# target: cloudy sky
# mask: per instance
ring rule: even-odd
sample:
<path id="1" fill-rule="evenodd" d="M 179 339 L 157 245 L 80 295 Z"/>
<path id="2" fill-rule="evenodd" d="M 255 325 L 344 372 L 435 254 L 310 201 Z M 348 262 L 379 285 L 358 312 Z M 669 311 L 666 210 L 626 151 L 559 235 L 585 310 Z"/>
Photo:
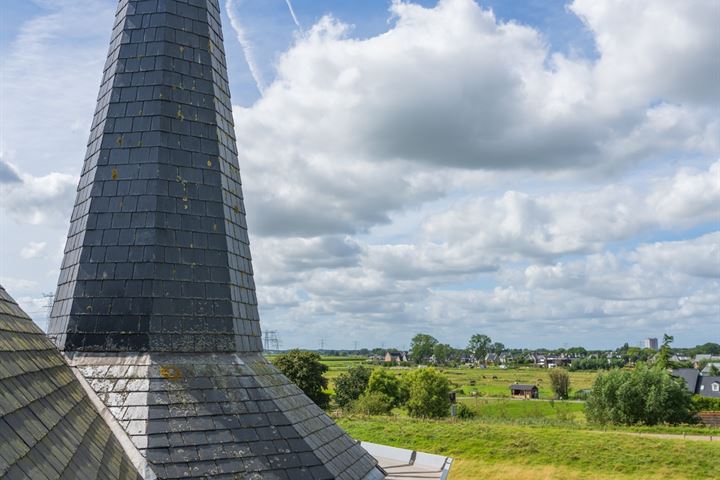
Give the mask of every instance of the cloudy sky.
<path id="1" fill-rule="evenodd" d="M 278 331 L 284 347 L 319 347 L 388 346 L 407 347 L 414 332 L 426 332 L 454 346 L 464 346 L 472 333 L 481 332 L 510 346 L 559 346 L 613 347 L 669 332 L 682 346 L 720 340 L 720 29 L 720 2 L 713 0 L 502 1 L 276 0 L 221 0 L 234 110 L 263 328 Z M 113 19 L 116 0 L 4 0 L 0 6 L 0 281 L 41 324 L 46 320 L 43 294 L 54 290 Z"/>

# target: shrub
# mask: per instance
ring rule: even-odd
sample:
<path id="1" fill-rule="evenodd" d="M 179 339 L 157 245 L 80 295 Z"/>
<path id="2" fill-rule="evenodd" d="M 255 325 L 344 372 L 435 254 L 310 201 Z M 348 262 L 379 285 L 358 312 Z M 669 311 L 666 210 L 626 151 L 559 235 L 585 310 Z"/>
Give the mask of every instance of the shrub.
<path id="1" fill-rule="evenodd" d="M 433 368 L 421 368 L 411 372 L 406 376 L 409 395 L 407 403 L 408 414 L 413 417 L 434 418 L 446 417 L 449 413 L 450 403 L 449 395 L 450 389 L 449 382 L 447 378 Z"/>
<path id="2" fill-rule="evenodd" d="M 383 393 L 377 392 L 364 392 L 352 405 L 352 410 L 358 413 L 368 415 L 387 415 L 392 411 L 393 405 L 393 399 Z"/>
<path id="3" fill-rule="evenodd" d="M 720 398 L 704 397 L 698 395 L 694 395 L 692 401 L 694 406 L 697 411 L 720 411 Z"/>
<path id="4" fill-rule="evenodd" d="M 367 386 L 367 392 L 374 392 L 381 393 L 390 398 L 393 403 L 393 406 L 398 406 L 404 403 L 407 399 L 407 394 L 400 381 L 395 375 L 382 368 L 379 368 L 372 371 Z"/>
<path id="5" fill-rule="evenodd" d="M 566 370 L 558 368 L 555 368 L 549 371 L 549 376 L 551 384 L 551 388 L 557 399 L 567 399 L 569 395 L 570 377 Z"/>
<path id="6" fill-rule="evenodd" d="M 461 419 L 471 419 L 476 417 L 476 412 L 467 405 L 463 403 L 459 403 L 457 407 L 457 417 Z"/>
<path id="7" fill-rule="evenodd" d="M 634 371 L 613 370 L 597 378 L 586 404 L 586 415 L 589 421 L 604 424 L 618 424 L 631 425 L 636 424 L 655 425 L 661 423 L 668 423 L 672 424 L 692 422 L 695 418 L 691 395 L 687 390 L 682 379 L 671 377 L 666 371 L 657 368 L 651 369 L 641 364 Z"/>
<path id="8" fill-rule="evenodd" d="M 320 362 L 321 358 L 317 353 L 310 352 L 294 349 L 285 354 L 279 355 L 275 358 L 273 362 L 276 367 L 294 383 L 313 401 L 322 408 L 327 408 L 329 401 L 329 395 L 323 391 L 327 386 L 327 380 L 323 375 L 329 368 Z"/>
<path id="9" fill-rule="evenodd" d="M 351 403 L 359 398 L 367 389 L 368 383 L 372 370 L 364 365 L 359 365 L 349 368 L 347 372 L 340 375 L 335 382 L 335 400 L 338 405 L 343 408 L 348 407 Z"/>
<path id="10" fill-rule="evenodd" d="M 573 360 L 568 368 L 570 371 L 587 370 L 600 370 L 602 369 L 607 370 L 613 368 L 620 368 L 625 365 L 626 362 L 621 359 L 617 358 L 608 359 L 604 358 L 587 357 Z"/>

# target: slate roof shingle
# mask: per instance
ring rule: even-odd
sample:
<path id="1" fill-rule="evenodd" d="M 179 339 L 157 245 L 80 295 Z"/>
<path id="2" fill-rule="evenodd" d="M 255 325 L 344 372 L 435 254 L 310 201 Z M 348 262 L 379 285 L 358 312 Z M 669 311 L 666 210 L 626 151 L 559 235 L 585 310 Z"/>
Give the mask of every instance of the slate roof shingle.
<path id="1" fill-rule="evenodd" d="M 54 345 L 17 304 L 0 285 L 0 446 L 0 479 L 37 479 L 86 478 L 129 480 L 140 480 L 140 476 L 109 427 L 98 413 L 80 384 Z"/>
<path id="2" fill-rule="evenodd" d="M 709 376 L 701 375 L 699 383 L 697 389 L 697 394 L 707 397 L 716 398 L 720 398 L 720 376 Z"/>
<path id="3" fill-rule="evenodd" d="M 510 387 L 511 390 L 528 391 L 530 391 L 534 389 L 538 389 L 536 385 L 528 384 L 512 384 Z"/>
<path id="4" fill-rule="evenodd" d="M 676 377 L 681 378 L 684 380 L 688 390 L 692 393 L 696 392 L 700 376 L 700 372 L 696 369 L 690 368 L 683 368 L 679 369 L 672 370 L 672 375 Z"/>
<path id="5" fill-rule="evenodd" d="M 153 471 L 162 479 L 191 478 L 213 478 L 230 473 L 242 476 L 257 473 L 260 478 L 318 479 L 380 479 L 384 476 L 375 468 L 376 462 L 359 444 L 348 436 L 318 407 L 261 355 L 215 354 L 169 354 L 157 353 L 104 355 L 92 353 L 70 353 L 69 358 L 130 437 L 135 446 L 148 461 Z"/>

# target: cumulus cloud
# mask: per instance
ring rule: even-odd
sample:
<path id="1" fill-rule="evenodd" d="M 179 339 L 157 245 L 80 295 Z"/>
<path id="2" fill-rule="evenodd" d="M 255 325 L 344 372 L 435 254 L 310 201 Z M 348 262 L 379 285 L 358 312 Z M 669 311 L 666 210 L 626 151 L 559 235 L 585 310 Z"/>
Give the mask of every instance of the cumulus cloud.
<path id="1" fill-rule="evenodd" d="M 658 242 L 639 246 L 632 258 L 643 268 L 661 273 L 665 270 L 670 270 L 693 276 L 720 279 L 720 232 L 715 232 L 703 236 L 693 241 Z"/>
<path id="2" fill-rule="evenodd" d="M 298 145 L 300 155 L 358 155 L 376 161 L 408 160 L 442 167 L 546 169 L 608 167 L 634 158 L 634 152 L 625 153 L 611 147 L 624 139 L 624 131 L 641 136 L 644 124 L 661 115 L 717 119 L 717 113 L 697 106 L 717 103 L 718 88 L 708 73 L 709 60 L 720 53 L 714 34 L 712 2 L 699 2 L 691 7 L 668 2 L 636 2 L 630 14 L 620 4 L 602 7 L 643 33 L 641 41 L 634 43 L 625 29 L 613 30 L 613 24 L 582 1 L 571 7 L 594 32 L 600 55 L 596 61 L 551 54 L 541 34 L 531 27 L 498 21 L 490 10 L 484 10 L 471 0 L 442 0 L 432 9 L 405 2 L 393 2 L 391 9 L 396 21 L 387 33 L 364 40 L 352 38 L 347 25 L 326 16 L 279 59 L 276 80 L 257 104 L 239 115 L 238 127 L 242 144 L 252 144 L 257 136 L 241 134 L 261 127 L 284 145 Z M 717 149 L 716 126 L 691 143 L 697 148 Z M 698 100 L 682 110 L 656 107 L 659 100 L 672 105 Z M 681 40 L 677 41 L 660 26 L 671 22 Z M 678 128 L 676 142 L 685 142 L 688 132 Z M 696 88 L 697 78 L 707 79 L 701 88 Z M 683 68 L 669 67 L 679 61 Z M 665 66 L 673 73 L 663 75 Z M 616 77 L 607 72 L 621 72 Z"/>
<path id="3" fill-rule="evenodd" d="M 37 287 L 38 285 L 37 281 L 20 278 L 5 276 L 0 276 L 0 283 L 7 291 L 12 292 L 25 293 Z"/>
<path id="4" fill-rule="evenodd" d="M 575 0 L 568 7 L 581 18 L 592 32 L 600 55 L 594 71 L 598 101 L 613 109 L 625 104 L 641 105 L 651 99 L 663 99 L 674 102 L 703 105 L 716 104 L 720 99 L 720 64 L 717 60 L 720 47 L 717 35 L 717 3 L 711 0 L 691 0 L 680 2 L 646 0 L 629 2 L 618 0 L 598 2 L 591 0 Z"/>
<path id="5" fill-rule="evenodd" d="M 640 233 L 658 229 L 681 230 L 698 225 L 716 225 L 720 217 L 720 161 L 712 163 L 707 170 L 680 169 L 674 176 L 657 178 L 644 182 L 610 184 L 597 189 L 535 195 L 509 190 L 499 197 L 477 197 L 426 219 L 424 223 L 424 230 L 427 236 L 438 241 L 451 242 L 464 251 L 466 256 L 479 252 L 502 254 L 511 257 L 541 258 L 569 254 L 598 252 L 611 242 L 627 240 Z"/>
<path id="6" fill-rule="evenodd" d="M 713 226 L 719 220 L 717 206 L 720 202 L 719 161 L 704 169 L 680 168 L 675 174 L 607 185 L 600 188 L 545 194 L 531 194 L 512 191 L 493 196 L 474 198 L 427 216 L 418 234 L 409 241 L 390 243 L 367 243 L 368 239 L 345 237 L 341 246 L 351 242 L 352 249 L 327 248 L 321 238 L 260 240 L 255 248 L 258 270 L 268 265 L 266 258 L 272 258 L 272 275 L 259 274 L 260 297 L 271 301 L 270 323 L 290 332 L 302 327 L 293 321 L 311 317 L 332 325 L 357 323 L 382 333 L 388 324 L 410 331 L 430 331 L 461 346 L 467 332 L 480 329 L 511 343 L 527 337 L 528 328 L 542 333 L 534 341 L 554 344 L 553 335 L 590 346 L 594 335 L 619 342 L 631 331 L 640 339 L 643 331 L 663 329 L 691 335 L 690 325 L 717 325 L 720 306 L 712 300 L 720 300 L 720 235 L 716 232 L 685 240 L 654 242 L 622 247 L 649 232 Z M 615 251 L 608 249 L 613 243 L 622 246 Z M 285 310 L 273 309 L 279 303 Z"/>
<path id="7" fill-rule="evenodd" d="M 351 234 L 366 231 L 374 225 L 389 223 L 391 212 L 405 209 L 441 197 L 444 193 L 443 185 L 437 179 L 419 172 L 409 172 L 407 166 L 397 165 L 392 166 L 378 165 L 359 158 L 353 158 L 350 151 L 344 160 L 333 163 L 333 159 L 327 157 L 309 158 L 292 153 L 286 154 L 285 149 L 277 149 L 274 138 L 260 135 L 263 145 L 243 148 L 241 161 L 248 180 L 244 186 L 249 214 L 248 223 L 258 235 L 283 237 L 290 236 L 312 237 L 322 235 Z M 236 119 L 242 118 L 242 114 L 236 114 Z M 286 150 L 294 148 L 291 143 Z M 267 156 L 272 151 L 272 157 Z"/>
<path id="8" fill-rule="evenodd" d="M 20 182 L 5 184 L 2 190 L 3 196 L 0 206 L 0 210 L 20 224 L 41 225 L 52 224 L 66 226 L 71 212 L 76 191 L 78 179 L 76 176 L 54 172 L 46 175 L 36 176 L 21 172 L 19 174 Z"/>
<path id="9" fill-rule="evenodd" d="M 425 277 L 433 277 L 435 282 L 440 282 L 443 277 L 449 276 L 456 280 L 459 275 L 467 275 L 482 272 L 490 272 L 498 269 L 498 258 L 490 255 L 482 250 L 469 251 L 446 244 L 424 243 L 419 245 L 411 244 L 371 245 L 367 247 L 363 264 L 372 269 L 394 279 L 417 279 Z"/>
<path id="10" fill-rule="evenodd" d="M 673 178 L 656 181 L 652 192 L 648 197 L 645 203 L 650 211 L 649 216 L 653 217 L 657 223 L 668 229 L 678 225 L 687 227 L 702 223 L 712 222 L 717 226 L 720 219 L 720 161 L 716 161 L 709 168 L 707 172 L 701 172 L 687 168 L 681 168 Z"/>
<path id="11" fill-rule="evenodd" d="M 25 260 L 37 258 L 41 256 L 45 251 L 47 246 L 47 242 L 30 242 L 20 250 L 20 257 Z"/>
<path id="12" fill-rule="evenodd" d="M 93 0 L 75 0 L 51 1 L 35 1 L 42 12 L 21 25 L 17 36 L 6 46 L 7 50 L 0 59 L 0 69 L 3 73 L 3 80 L 0 84 L 1 105 L 0 128 L 3 133 L 2 143 L 3 157 L 24 171 L 40 177 L 51 171 L 75 174 L 80 171 L 108 45 L 115 4 Z"/>
<path id="13" fill-rule="evenodd" d="M 331 236 L 304 238 L 299 237 L 289 238 L 261 238 L 252 244 L 254 251 L 262 253 L 256 257 L 254 262 L 257 278 L 262 282 L 273 284 L 284 284 L 298 280 L 301 274 L 307 271 L 318 269 L 328 269 L 352 267 L 358 265 L 361 249 L 357 241 L 349 237 Z"/>
<path id="14" fill-rule="evenodd" d="M 433 8 L 397 1 L 389 7 L 393 21 L 386 33 L 363 39 L 353 37 L 351 27 L 329 15 L 320 20 L 279 57 L 275 78 L 253 106 L 233 108 L 252 231 L 259 235 L 280 237 L 356 234 L 390 222 L 393 215 L 449 195 L 475 171 L 496 171 L 509 177 L 518 172 L 537 179 L 550 174 L 573 178 L 621 173 L 635 165 L 652 162 L 669 155 L 700 156 L 720 154 L 720 122 L 717 84 L 693 79 L 711 79 L 718 66 L 709 59 L 720 56 L 720 43 L 713 42 L 712 1 L 698 1 L 692 7 L 671 2 L 635 2 L 630 11 L 615 1 L 601 7 L 585 2 L 573 3 L 570 10 L 585 22 L 597 42 L 598 58 L 577 58 L 551 52 L 541 32 L 529 26 L 500 20 L 471 0 L 442 0 Z M 554 236 L 555 245 L 537 237 L 538 250 L 586 251 L 588 241 Z M 509 195 L 504 201 L 513 214 L 521 215 L 528 202 L 518 195 Z M 668 33 L 659 26 L 670 23 L 677 37 L 667 49 Z M 673 64 L 682 65 L 667 76 L 659 72 Z M 642 34 L 635 43 L 628 21 Z M 620 81 L 608 73 L 617 69 Z"/>

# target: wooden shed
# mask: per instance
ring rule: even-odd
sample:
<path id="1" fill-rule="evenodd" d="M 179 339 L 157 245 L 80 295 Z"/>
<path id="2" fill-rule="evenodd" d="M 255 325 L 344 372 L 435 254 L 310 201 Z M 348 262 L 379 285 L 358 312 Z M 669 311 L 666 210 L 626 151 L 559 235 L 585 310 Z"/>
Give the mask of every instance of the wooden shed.
<path id="1" fill-rule="evenodd" d="M 525 384 L 512 384 L 510 387 L 511 392 L 511 396 L 516 398 L 535 399 L 539 398 L 539 391 L 537 385 Z"/>

